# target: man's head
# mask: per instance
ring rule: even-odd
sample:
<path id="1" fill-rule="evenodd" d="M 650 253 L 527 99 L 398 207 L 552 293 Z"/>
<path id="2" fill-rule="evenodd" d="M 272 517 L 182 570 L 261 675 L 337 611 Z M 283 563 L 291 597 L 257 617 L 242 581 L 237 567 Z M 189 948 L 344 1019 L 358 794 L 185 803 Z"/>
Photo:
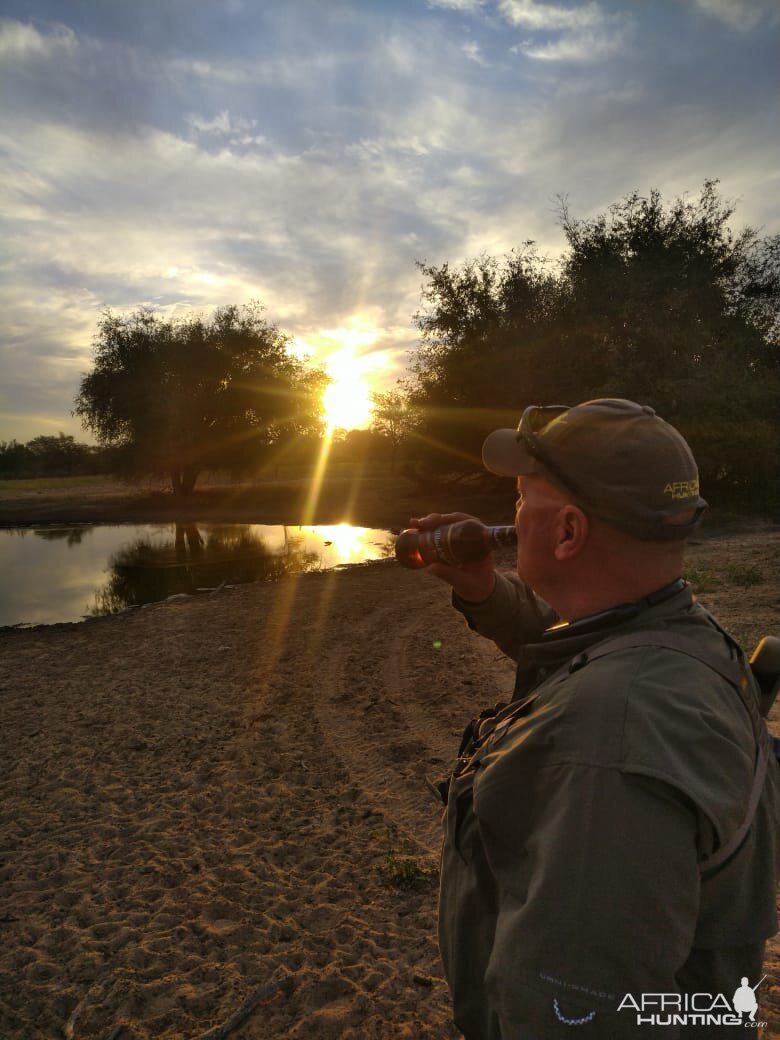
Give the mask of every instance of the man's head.
<path id="1" fill-rule="evenodd" d="M 681 573 L 684 543 L 707 504 L 698 496 L 698 473 L 691 451 L 680 434 L 648 408 L 623 400 L 603 399 L 576 406 L 527 409 L 517 430 L 499 430 L 490 435 L 483 446 L 483 460 L 490 471 L 518 477 L 518 574 L 554 607 L 561 617 L 571 619 L 649 594 Z"/>
<path id="2" fill-rule="evenodd" d="M 484 466 L 496 474 L 518 477 L 540 475 L 578 504 L 586 513 L 644 542 L 683 541 L 695 526 L 707 504 L 699 495 L 698 468 L 689 446 L 678 431 L 655 414 L 652 408 L 621 399 L 599 399 L 568 408 L 564 406 L 536 406 L 526 409 L 517 430 L 495 430 L 482 445 Z"/>

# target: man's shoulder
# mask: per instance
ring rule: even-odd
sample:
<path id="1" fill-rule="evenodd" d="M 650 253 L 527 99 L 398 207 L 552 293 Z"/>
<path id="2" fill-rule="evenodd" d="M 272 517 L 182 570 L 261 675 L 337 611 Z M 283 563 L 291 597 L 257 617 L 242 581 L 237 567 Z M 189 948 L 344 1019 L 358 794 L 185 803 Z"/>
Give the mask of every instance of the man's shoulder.
<path id="1" fill-rule="evenodd" d="M 695 608 L 691 611 L 659 620 L 622 628 L 594 643 L 570 662 L 569 669 L 577 688 L 577 699 L 584 707 L 594 702 L 618 701 L 631 704 L 636 710 L 663 710 L 671 715 L 697 707 L 714 708 L 719 705 L 739 717 L 744 710 L 734 689 L 740 670 L 733 657 L 726 637 L 703 610 Z"/>
<path id="2" fill-rule="evenodd" d="M 563 729 L 577 745 L 585 743 L 608 750 L 614 762 L 630 758 L 637 747 L 648 747 L 662 742 L 666 747 L 687 747 L 690 742 L 719 733 L 737 747 L 752 748 L 752 731 L 749 718 L 733 683 L 739 670 L 731 658 L 728 641 L 700 607 L 643 625 L 626 626 L 598 640 L 571 661 L 542 697 L 563 709 L 566 721 Z"/>
<path id="3" fill-rule="evenodd" d="M 653 631 L 657 636 L 650 645 L 616 645 L 615 651 L 595 658 L 571 676 L 559 746 L 566 753 L 596 748 L 601 764 L 614 766 L 629 774 L 646 775 L 671 782 L 699 803 L 718 800 L 718 790 L 741 789 L 753 770 L 754 738 L 748 714 L 733 684 L 698 656 L 681 651 L 679 645 L 664 644 L 664 634 L 681 636 L 702 652 L 702 656 L 727 665 L 731 661 L 727 640 L 701 610 L 688 615 L 668 620 L 664 626 L 637 627 L 633 632 Z"/>

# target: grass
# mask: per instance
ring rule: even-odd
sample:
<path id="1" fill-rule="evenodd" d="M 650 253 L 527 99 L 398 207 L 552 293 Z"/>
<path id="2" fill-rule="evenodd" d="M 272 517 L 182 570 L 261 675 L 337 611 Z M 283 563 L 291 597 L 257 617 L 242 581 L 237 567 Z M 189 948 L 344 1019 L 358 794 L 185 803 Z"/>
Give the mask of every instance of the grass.
<path id="1" fill-rule="evenodd" d="M 58 508 L 103 502 L 109 504 L 121 498 L 130 498 L 150 489 L 133 487 L 110 475 L 83 475 L 58 478 L 48 477 L 0 480 L 0 503 L 13 507 L 26 506 L 37 508 L 49 506 Z"/>
<path id="2" fill-rule="evenodd" d="M 411 855 L 411 845 L 407 839 L 399 835 L 394 828 L 388 827 L 384 836 L 384 843 L 390 846 L 385 852 L 383 859 L 376 869 L 384 881 L 394 888 L 404 891 L 419 891 L 428 887 L 438 879 L 438 868 Z M 381 839 L 380 833 L 373 831 L 368 836 L 374 840 Z"/>
<path id="3" fill-rule="evenodd" d="M 418 891 L 429 886 L 438 876 L 437 868 L 422 865 L 410 857 L 398 857 L 391 851 L 386 854 L 384 862 L 379 866 L 379 873 L 390 885 L 401 890 L 412 891 Z"/>
<path id="4" fill-rule="evenodd" d="M 730 584 L 743 588 L 753 587 L 764 583 L 765 577 L 760 568 L 754 565 L 737 563 L 728 563 L 718 567 L 708 564 L 697 562 L 689 562 L 685 565 L 683 575 L 691 584 L 697 593 L 705 593 L 726 584 Z"/>
<path id="5" fill-rule="evenodd" d="M 153 492 L 170 492 L 170 482 L 162 476 L 150 476 L 131 481 L 111 474 L 16 479 L 0 479 L 0 501 L 34 501 L 39 504 L 50 500 L 59 504 L 89 500 L 95 502 L 120 496 L 130 499 L 142 498 Z M 251 495 L 256 491 L 283 487 L 290 489 L 311 483 L 314 471 L 311 465 L 288 465 L 270 468 L 252 477 L 234 478 L 225 471 L 204 472 L 199 477 L 195 491 L 196 496 L 215 492 L 231 495 L 240 494 Z M 378 466 L 364 467 L 354 463 L 337 463 L 329 462 L 326 478 L 330 484 L 348 483 L 356 481 L 385 484 L 390 480 L 386 469 Z"/>
<path id="6" fill-rule="evenodd" d="M 708 591 L 714 586 L 719 584 L 718 572 L 712 565 L 688 561 L 685 565 L 683 571 L 683 576 L 693 587 L 697 593 L 703 593 Z"/>
<path id="7" fill-rule="evenodd" d="M 765 578 L 761 571 L 758 567 L 744 564 L 727 564 L 724 568 L 724 573 L 728 581 L 741 587 L 752 587 L 764 583 Z"/>
<path id="8" fill-rule="evenodd" d="M 114 477 L 107 475 L 80 475 L 82 476 L 29 478 L 19 479 L 0 479 L 0 496 L 7 492 L 48 491 L 56 492 L 86 486 L 98 487 L 102 485 L 118 483 Z"/>

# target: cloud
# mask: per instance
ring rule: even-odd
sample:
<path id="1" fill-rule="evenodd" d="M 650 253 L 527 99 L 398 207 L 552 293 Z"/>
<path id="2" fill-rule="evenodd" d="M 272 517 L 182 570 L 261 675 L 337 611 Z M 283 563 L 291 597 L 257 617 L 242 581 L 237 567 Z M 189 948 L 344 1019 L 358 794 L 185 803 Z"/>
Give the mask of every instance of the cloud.
<path id="1" fill-rule="evenodd" d="M 3 189 L 0 272 L 0 411 L 67 417 L 102 307 L 128 312 L 146 304 L 173 314 L 260 299 L 270 318 L 324 359 L 333 345 L 323 330 L 366 328 L 377 338 L 364 348 L 389 362 L 378 372 L 390 387 L 416 337 L 412 316 L 420 304 L 420 276 L 414 261 L 458 263 L 483 251 L 499 255 L 531 237 L 553 256 L 564 244 L 555 213 L 555 194 L 567 193 L 576 216 L 594 215 L 629 190 L 659 187 L 668 198 L 720 175 L 725 196 L 743 197 L 737 219 L 778 231 L 777 190 L 772 21 L 759 39 L 724 32 L 720 21 L 690 4 L 683 17 L 664 5 L 621 6 L 500 0 L 445 0 L 406 7 L 384 0 L 371 4 L 234 5 L 226 28 L 209 5 L 191 5 L 192 16 L 171 32 L 171 0 L 149 6 L 149 20 L 132 18 L 123 5 L 6 0 L 26 14 L 0 23 L 4 102 L 0 115 Z M 0 437 L 18 435 L 17 419 L 0 422 Z"/>
<path id="2" fill-rule="evenodd" d="M 158 122 L 164 114 L 159 101 L 161 96 L 170 96 L 171 84 L 162 65 L 149 55 L 121 43 L 99 40 L 87 34 L 78 34 L 69 28 L 55 24 L 38 28 L 29 24 L 5 21 L 0 32 L 0 45 L 6 48 L 3 63 L 3 124 L 15 130 L 32 122 L 49 121 L 91 127 L 95 132 L 108 133 L 138 128 L 148 123 Z"/>
<path id="3" fill-rule="evenodd" d="M 499 0 L 499 9 L 506 19 L 513 25 L 533 30 L 576 31 L 598 27 L 604 23 L 605 18 L 598 4 L 594 2 L 567 7 L 531 0 Z"/>
<path id="4" fill-rule="evenodd" d="M 764 21 L 772 21 L 776 23 L 780 20 L 780 6 L 776 0 L 695 0 L 696 6 L 705 13 L 714 17 L 733 29 L 743 32 L 751 31 Z"/>
<path id="5" fill-rule="evenodd" d="M 489 64 L 483 55 L 480 45 L 475 41 L 468 41 L 462 45 L 462 51 L 469 60 L 486 68 Z"/>
<path id="6" fill-rule="evenodd" d="M 512 51 L 540 61 L 581 63 L 602 60 L 620 51 L 623 46 L 622 36 L 599 36 L 590 32 L 574 35 L 566 35 L 557 40 L 542 44 L 525 43 L 513 47 Z"/>
<path id="7" fill-rule="evenodd" d="M 521 41 L 510 48 L 511 52 L 522 54 L 528 58 L 544 62 L 565 62 L 580 63 L 602 61 L 626 48 L 629 19 L 621 14 L 606 15 L 596 2 L 567 7 L 530 0 L 500 0 L 499 10 L 512 25 L 533 33 L 534 37 Z"/>
<path id="8" fill-rule="evenodd" d="M 51 25 L 47 33 L 42 33 L 32 25 L 6 19 L 0 19 L 0 56 L 5 60 L 28 60 L 32 58 L 49 58 L 55 56 L 57 52 L 73 54 L 76 48 L 76 37 L 72 30 L 63 25 Z"/>
<path id="9" fill-rule="evenodd" d="M 129 310 L 143 304 L 165 309 L 210 309 L 220 303 L 260 298 L 268 305 L 269 315 L 291 331 L 311 326 L 311 313 L 332 324 L 372 300 L 379 300 L 383 325 L 392 328 L 412 313 L 417 278 L 413 262 L 421 251 L 416 233 L 428 221 L 410 216 L 431 189 L 408 175 L 409 157 L 422 154 L 415 142 L 366 141 L 358 148 L 334 142 L 297 155 L 280 149 L 252 155 L 240 154 L 228 143 L 214 152 L 200 147 L 199 140 L 243 132 L 244 126 L 225 109 L 213 119 L 189 118 L 196 137 L 191 141 L 157 130 L 96 135 L 91 130 L 41 122 L 5 142 L 11 171 L 6 187 L 15 203 L 16 220 L 7 224 L 6 246 L 18 256 L 4 319 L 19 326 L 13 342 L 20 363 L 12 397 L 37 402 L 36 384 L 42 372 L 70 406 L 80 372 L 88 368 L 89 341 L 102 307 Z M 67 365 L 55 381 L 53 362 L 20 353 L 37 328 L 63 357 L 74 351 L 83 359 L 78 371 Z M 427 116 L 443 119 L 454 142 L 456 114 L 434 103 Z M 406 221 L 410 231 L 399 234 L 398 220 Z M 21 301 L 36 297 L 35 307 Z"/>
<path id="10" fill-rule="evenodd" d="M 192 130 L 192 136 L 200 143 L 209 149 L 224 148 L 243 152 L 252 149 L 266 149 L 270 143 L 267 137 L 256 132 L 258 124 L 257 120 L 232 115 L 226 108 L 210 119 L 193 113 L 189 114 L 184 118 Z"/>
<path id="11" fill-rule="evenodd" d="M 475 13 L 481 10 L 484 6 L 485 0 L 427 0 L 428 6 L 434 8 L 447 9 L 464 13 Z"/>

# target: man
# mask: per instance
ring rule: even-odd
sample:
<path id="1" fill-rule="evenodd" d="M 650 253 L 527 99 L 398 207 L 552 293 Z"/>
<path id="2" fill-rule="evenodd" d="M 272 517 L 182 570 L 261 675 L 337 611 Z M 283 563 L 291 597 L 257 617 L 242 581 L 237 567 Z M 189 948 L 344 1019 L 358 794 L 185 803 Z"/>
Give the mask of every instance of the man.
<path id="1" fill-rule="evenodd" d="M 453 586 L 453 602 L 471 626 L 518 662 L 513 702 L 487 713 L 469 727 L 448 785 L 439 913 L 440 945 L 457 1023 L 467 1040 L 544 1040 L 548 1038 L 719 1037 L 736 1026 L 722 1021 L 739 978 L 760 979 L 765 940 L 774 933 L 778 803 L 774 761 L 767 761 L 766 737 L 748 670 L 736 645 L 696 603 L 681 576 L 685 542 L 707 504 L 699 496 L 696 463 L 682 435 L 647 408 L 625 400 L 596 400 L 571 408 L 529 408 L 517 430 L 497 430 L 484 442 L 483 459 L 489 471 L 517 477 L 517 577 L 495 573 L 493 560 L 454 567 L 433 564 L 428 571 Z M 431 515 L 414 522 L 423 530 L 463 518 L 463 514 Z"/>

